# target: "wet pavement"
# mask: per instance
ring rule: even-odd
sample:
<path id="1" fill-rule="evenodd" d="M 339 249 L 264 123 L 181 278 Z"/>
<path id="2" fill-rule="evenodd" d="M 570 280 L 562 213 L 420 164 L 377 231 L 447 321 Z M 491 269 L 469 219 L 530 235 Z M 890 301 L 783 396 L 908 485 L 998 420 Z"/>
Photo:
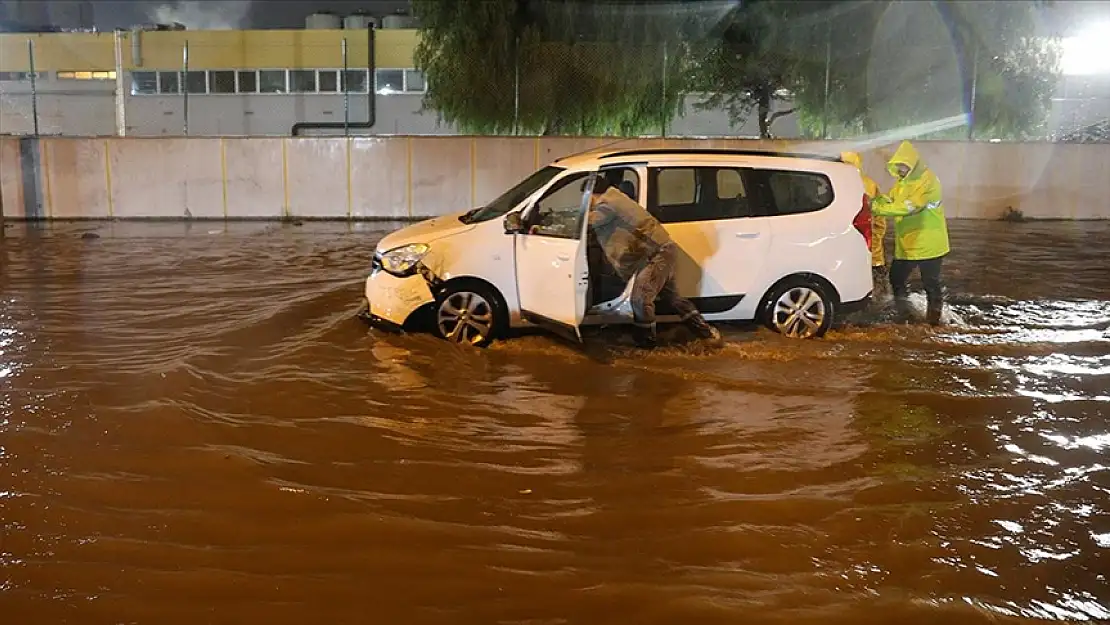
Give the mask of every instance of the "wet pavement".
<path id="1" fill-rule="evenodd" d="M 946 275 L 961 325 L 940 330 L 869 322 L 838 328 L 822 341 L 792 341 L 752 328 L 728 328 L 726 348 L 712 353 L 675 347 L 646 355 L 608 341 L 581 352 L 536 335 L 481 350 L 455 348 L 428 336 L 380 334 L 353 319 L 373 244 L 390 226 L 373 224 L 13 224 L 0 241 L 0 622 L 13 624 L 390 623 L 530 623 L 969 623 L 1110 618 L 1110 224 L 952 222 L 954 249 Z"/>

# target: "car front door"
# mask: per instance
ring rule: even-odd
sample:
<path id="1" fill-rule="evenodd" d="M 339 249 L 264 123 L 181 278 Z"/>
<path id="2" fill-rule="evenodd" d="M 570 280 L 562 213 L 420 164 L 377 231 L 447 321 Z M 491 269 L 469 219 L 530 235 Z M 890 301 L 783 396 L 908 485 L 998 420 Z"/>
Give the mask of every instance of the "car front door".
<path id="1" fill-rule="evenodd" d="M 590 191 L 593 185 L 593 172 L 574 172 L 563 177 L 546 190 L 534 204 L 523 211 L 515 240 L 515 253 L 517 288 L 522 317 L 529 322 L 574 341 L 581 341 L 580 326 L 585 316 L 589 281 L 586 233 Z"/>

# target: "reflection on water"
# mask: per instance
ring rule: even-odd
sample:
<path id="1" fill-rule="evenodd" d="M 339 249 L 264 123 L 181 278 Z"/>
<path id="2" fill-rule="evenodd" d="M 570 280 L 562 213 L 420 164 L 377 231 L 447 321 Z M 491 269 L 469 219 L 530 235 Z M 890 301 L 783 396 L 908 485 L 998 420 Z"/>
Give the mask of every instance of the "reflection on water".
<path id="1" fill-rule="evenodd" d="M 710 354 L 678 347 L 645 355 L 609 341 L 578 351 L 533 335 L 482 350 L 456 349 L 428 336 L 391 336 L 368 330 L 352 319 L 372 243 L 382 234 L 381 226 L 165 225 L 22 226 L 6 229 L 0 247 L 0 610 L 13 623 L 541 623 L 919 623 L 1110 619 L 1110 471 L 1110 276 L 1110 226 L 1102 224 L 956 224 L 948 278 L 959 325 L 940 330 L 871 322 L 836 328 L 825 341 L 796 342 L 746 328 L 729 329 L 727 347 Z"/>

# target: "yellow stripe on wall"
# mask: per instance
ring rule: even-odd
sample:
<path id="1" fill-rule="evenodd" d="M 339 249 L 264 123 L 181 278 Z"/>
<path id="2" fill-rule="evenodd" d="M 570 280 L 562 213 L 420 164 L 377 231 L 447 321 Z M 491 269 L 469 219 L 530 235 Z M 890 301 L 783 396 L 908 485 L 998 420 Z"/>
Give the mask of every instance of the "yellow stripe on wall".
<path id="1" fill-rule="evenodd" d="M 114 218 L 114 204 L 111 169 L 110 158 L 110 140 L 104 139 L 104 161 L 106 185 L 108 209 L 108 214 L 109 218 Z"/>
<path id="2" fill-rule="evenodd" d="M 288 139 L 282 139 L 281 142 L 283 190 L 283 216 L 286 217 L 290 216 L 291 210 L 289 199 L 288 161 L 287 150 L 287 143 Z"/>
<path id="3" fill-rule="evenodd" d="M 222 188 L 223 214 L 225 221 L 228 217 L 228 193 L 227 170 L 225 146 L 225 140 L 221 136 L 219 145 L 220 145 L 221 172 Z"/>
<path id="4" fill-rule="evenodd" d="M 353 211 L 353 196 L 352 173 L 352 138 L 346 137 L 346 166 L 347 188 L 347 217 L 350 221 Z"/>
<path id="5" fill-rule="evenodd" d="M 45 190 L 46 212 L 47 216 L 53 218 L 52 189 L 52 182 L 49 153 L 50 140 L 40 141 L 39 145 L 41 152 L 43 174 Z"/>
<path id="6" fill-rule="evenodd" d="M 413 183 L 412 166 L 413 154 L 412 137 L 408 137 L 406 141 L 407 157 L 407 179 L 406 183 L 407 203 L 407 212 L 410 219 L 413 215 Z"/>
<path id="7" fill-rule="evenodd" d="M 470 146 L 470 184 L 471 188 L 470 199 L 470 207 L 476 206 L 476 182 L 477 160 L 476 139 L 471 137 Z"/>

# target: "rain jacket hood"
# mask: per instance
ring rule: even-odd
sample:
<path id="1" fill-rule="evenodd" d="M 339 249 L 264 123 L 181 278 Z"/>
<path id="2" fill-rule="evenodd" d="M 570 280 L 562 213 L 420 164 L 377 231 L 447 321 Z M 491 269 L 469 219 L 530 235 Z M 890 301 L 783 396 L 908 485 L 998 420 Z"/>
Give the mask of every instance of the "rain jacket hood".
<path id="1" fill-rule="evenodd" d="M 887 231 L 887 221 L 885 217 L 872 215 L 872 233 L 871 240 L 872 266 L 877 267 L 885 265 L 884 237 Z M 860 172 L 866 194 L 871 201 L 880 194 L 879 185 L 862 171 L 862 158 L 860 153 L 848 151 L 841 153 L 841 160 L 856 167 Z"/>
<path id="2" fill-rule="evenodd" d="M 920 177 L 922 173 L 919 169 L 924 169 L 921 162 L 920 155 L 909 141 L 903 141 L 888 162 L 887 167 L 889 173 L 898 180 L 900 177 L 896 168 L 900 165 L 904 165 L 908 167 L 910 171 L 905 178 L 908 180 Z"/>
<path id="3" fill-rule="evenodd" d="M 872 202 L 872 214 L 894 218 L 896 239 L 895 258 L 903 260 L 929 260 L 947 255 L 950 249 L 940 181 L 921 159 L 916 149 L 907 141 L 903 141 L 887 164 L 888 171 L 897 178 L 897 166 L 902 163 L 911 169 L 905 178 L 898 179 L 887 194 L 877 196 Z"/>

